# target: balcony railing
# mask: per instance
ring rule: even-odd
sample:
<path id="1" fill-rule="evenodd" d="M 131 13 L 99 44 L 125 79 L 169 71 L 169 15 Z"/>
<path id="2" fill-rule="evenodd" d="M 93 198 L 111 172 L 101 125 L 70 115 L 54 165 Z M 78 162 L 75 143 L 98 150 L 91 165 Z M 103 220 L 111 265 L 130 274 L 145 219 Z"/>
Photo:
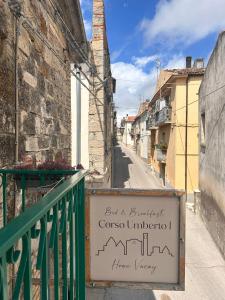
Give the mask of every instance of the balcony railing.
<path id="1" fill-rule="evenodd" d="M 165 107 L 160 110 L 160 111 L 156 113 L 155 118 L 155 122 L 157 127 L 158 126 L 164 124 L 171 123 L 171 117 L 172 109 L 168 107 Z"/>
<path id="2" fill-rule="evenodd" d="M 155 115 L 151 114 L 153 115 L 150 115 L 146 122 L 146 129 L 149 130 L 153 129 L 157 127 Z"/>
<path id="3" fill-rule="evenodd" d="M 7 177 L 13 174 L 12 169 L 10 175 L 6 172 L 9 170 L 1 170 L 2 176 L 3 201 L 4 213 L 4 226 L 0 231 L 0 300 L 17 299 L 31 300 L 39 289 L 39 299 L 72 299 L 85 300 L 85 198 L 84 189 L 85 185 L 84 178 L 87 172 L 81 171 L 66 180 L 47 194 L 41 197 L 39 201 L 27 209 L 26 206 L 25 191 L 27 176 L 31 171 L 29 170 L 23 171 L 22 182 L 22 212 L 7 224 Z M 44 181 L 45 172 L 41 171 L 40 180 Z M 68 174 L 75 171 L 66 171 Z"/>

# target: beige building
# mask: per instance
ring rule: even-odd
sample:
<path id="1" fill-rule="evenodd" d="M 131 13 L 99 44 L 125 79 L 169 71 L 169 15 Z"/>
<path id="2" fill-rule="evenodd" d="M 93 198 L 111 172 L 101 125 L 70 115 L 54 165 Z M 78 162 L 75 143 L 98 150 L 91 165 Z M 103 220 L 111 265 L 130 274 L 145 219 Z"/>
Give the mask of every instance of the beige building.
<path id="1" fill-rule="evenodd" d="M 185 189 L 190 196 L 193 195 L 193 191 L 198 187 L 198 166 L 199 162 L 198 133 L 199 128 L 198 115 L 198 92 L 204 73 L 203 60 L 196 60 L 192 67 L 191 58 L 187 58 L 187 68 L 183 69 L 167 70 L 169 77 L 164 80 L 162 84 L 153 97 L 150 104 L 149 113 L 148 127 L 151 131 L 151 137 L 149 161 L 157 173 L 161 177 L 164 184 L 179 189 Z M 165 76 L 165 71 L 162 75 Z"/>

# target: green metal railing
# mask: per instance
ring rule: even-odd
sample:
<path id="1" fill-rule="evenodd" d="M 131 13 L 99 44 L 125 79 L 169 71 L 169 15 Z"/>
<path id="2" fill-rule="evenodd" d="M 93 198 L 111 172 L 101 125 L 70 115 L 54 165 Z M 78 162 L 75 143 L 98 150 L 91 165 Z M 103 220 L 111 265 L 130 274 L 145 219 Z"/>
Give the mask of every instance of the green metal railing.
<path id="1" fill-rule="evenodd" d="M 83 171 L 79 171 L 40 199 L 38 202 L 31 207 L 26 209 L 18 216 L 13 219 L 0 230 L 0 300 L 13 299 L 33 299 L 33 293 L 36 283 L 40 290 L 40 299 L 46 300 L 51 299 L 72 299 L 85 300 L 85 198 L 84 191 L 85 185 L 84 178 L 87 172 Z M 7 177 L 3 175 L 3 190 L 6 178 Z M 16 272 L 10 277 L 12 267 Z M 34 274 L 39 274 L 35 279 Z M 30 170 L 27 170 L 27 174 L 30 174 Z"/>
<path id="2" fill-rule="evenodd" d="M 0 175 L 2 178 L 2 192 L 3 214 L 3 226 L 7 225 L 7 217 L 9 217 L 7 210 L 7 203 L 9 206 L 9 190 L 13 191 L 12 183 L 14 183 L 14 198 L 17 193 L 18 195 L 18 190 L 21 190 L 21 201 L 22 211 L 24 211 L 26 207 L 26 191 L 28 188 L 30 183 L 34 183 L 38 185 L 35 188 L 40 189 L 44 187 L 58 185 L 58 183 L 62 183 L 65 177 L 73 175 L 78 172 L 75 170 L 31 170 L 9 169 L 0 169 Z M 52 180 L 53 184 L 49 185 L 49 180 Z"/>

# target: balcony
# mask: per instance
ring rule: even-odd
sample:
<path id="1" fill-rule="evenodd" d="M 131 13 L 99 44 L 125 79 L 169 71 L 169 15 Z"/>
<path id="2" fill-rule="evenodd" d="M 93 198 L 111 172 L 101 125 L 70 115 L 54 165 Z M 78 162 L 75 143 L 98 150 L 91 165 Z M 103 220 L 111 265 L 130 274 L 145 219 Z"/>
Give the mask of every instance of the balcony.
<path id="1" fill-rule="evenodd" d="M 170 124 L 171 122 L 172 109 L 167 106 L 163 108 L 160 111 L 155 114 L 155 120 L 156 126 L 161 126 L 166 124 Z"/>
<path id="2" fill-rule="evenodd" d="M 148 118 L 146 122 L 146 129 L 149 130 L 157 129 L 157 127 L 155 115 L 151 114 Z"/>
<path id="3" fill-rule="evenodd" d="M 0 300 L 17 299 L 33 299 L 37 292 L 40 299 L 72 299 L 85 300 L 85 194 L 84 192 L 86 171 L 75 171 L 57 170 L 52 171 L 46 170 L 8 170 L 2 169 L 0 173 L 2 180 L 3 221 L 3 227 L 0 231 Z M 40 186 L 35 189 L 39 195 L 38 201 L 29 207 L 30 194 L 28 186 L 29 179 L 40 179 Z M 9 220 L 9 202 L 18 198 L 21 203 L 20 209 L 17 216 Z M 54 175 L 64 176 L 56 185 L 47 192 L 42 190 L 48 184 L 46 180 Z M 14 182 L 19 178 L 21 179 L 21 185 Z"/>
<path id="4" fill-rule="evenodd" d="M 159 149 L 155 150 L 157 151 L 157 161 L 161 162 L 163 162 L 161 163 L 166 162 L 166 152 L 167 154 L 166 150 Z"/>

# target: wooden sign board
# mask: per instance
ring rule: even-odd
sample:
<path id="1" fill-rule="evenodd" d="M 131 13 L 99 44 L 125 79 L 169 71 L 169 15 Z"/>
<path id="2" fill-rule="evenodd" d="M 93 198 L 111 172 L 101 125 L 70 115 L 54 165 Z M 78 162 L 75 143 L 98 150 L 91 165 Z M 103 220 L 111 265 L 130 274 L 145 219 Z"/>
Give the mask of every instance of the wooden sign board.
<path id="1" fill-rule="evenodd" d="M 179 290 L 184 290 L 185 262 L 184 242 L 185 228 L 185 207 L 183 197 L 183 192 L 172 190 L 142 190 L 116 189 L 102 190 L 88 190 L 86 199 L 87 215 L 87 246 L 87 280 L 90 286 L 97 286 L 102 287 L 107 286 L 143 288 L 156 289 Z"/>

